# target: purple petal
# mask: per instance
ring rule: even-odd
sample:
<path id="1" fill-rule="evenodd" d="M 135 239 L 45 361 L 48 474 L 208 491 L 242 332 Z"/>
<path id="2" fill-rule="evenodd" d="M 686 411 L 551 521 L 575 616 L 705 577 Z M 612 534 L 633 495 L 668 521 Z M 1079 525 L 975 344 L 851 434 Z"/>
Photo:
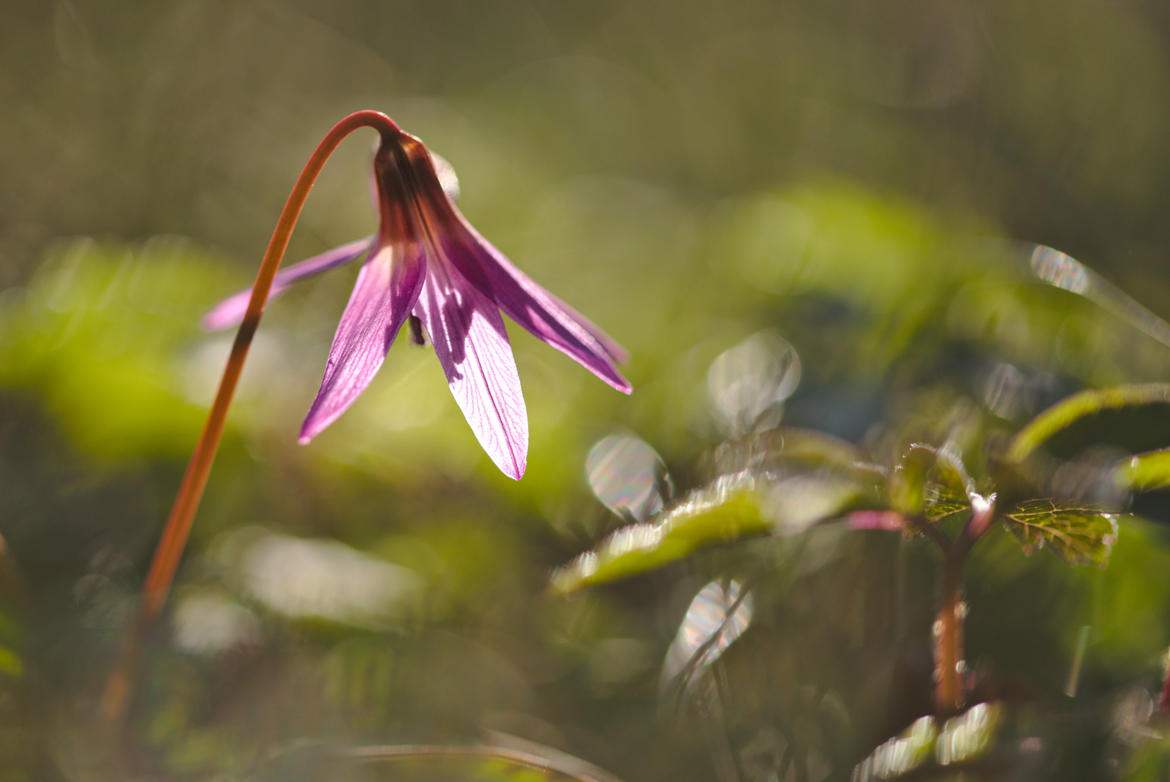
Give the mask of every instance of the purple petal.
<path id="1" fill-rule="evenodd" d="M 526 410 L 514 359 L 501 316 L 494 302 L 482 294 L 442 258 L 429 258 L 426 280 L 415 311 L 425 325 L 452 392 L 481 446 L 503 473 L 518 480 L 525 471 L 528 446 L 528 426 Z"/>
<path id="2" fill-rule="evenodd" d="M 306 444 L 339 417 L 367 386 L 380 367 L 395 337 L 414 306 L 422 287 L 426 268 L 420 248 L 412 245 L 391 245 L 378 249 L 362 267 L 332 343 L 321 387 L 302 426 L 300 442 Z"/>
<path id="3" fill-rule="evenodd" d="M 626 351 L 599 328 L 528 277 L 480 235 L 455 211 L 459 225 L 448 224 L 445 248 L 453 264 L 484 293 L 491 296 L 505 314 L 535 336 L 574 359 L 617 390 L 629 393 L 632 387 L 617 369 L 616 364 L 629 358 Z"/>
<path id="4" fill-rule="evenodd" d="M 268 301 L 284 292 L 292 284 L 308 277 L 318 274 L 355 259 L 371 245 L 372 237 L 363 239 L 340 246 L 295 264 L 279 272 L 275 276 L 269 294 Z M 220 302 L 204 316 L 201 322 L 202 328 L 208 331 L 214 331 L 238 325 L 244 317 L 251 294 L 251 287 L 237 293 Z"/>

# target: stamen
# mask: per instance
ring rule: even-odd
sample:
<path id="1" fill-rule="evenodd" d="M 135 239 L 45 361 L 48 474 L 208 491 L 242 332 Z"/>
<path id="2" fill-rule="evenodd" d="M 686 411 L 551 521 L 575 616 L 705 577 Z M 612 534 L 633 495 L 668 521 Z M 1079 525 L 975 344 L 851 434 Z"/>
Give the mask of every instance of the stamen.
<path id="1" fill-rule="evenodd" d="M 410 315 L 408 319 L 412 342 L 418 346 L 426 346 L 427 339 L 420 320 L 416 315 Z"/>

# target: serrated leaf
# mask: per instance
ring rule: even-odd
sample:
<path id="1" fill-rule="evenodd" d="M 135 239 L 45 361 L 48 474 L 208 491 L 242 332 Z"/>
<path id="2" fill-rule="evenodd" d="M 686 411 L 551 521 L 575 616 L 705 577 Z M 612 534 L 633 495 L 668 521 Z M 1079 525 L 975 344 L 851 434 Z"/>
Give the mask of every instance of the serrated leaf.
<path id="1" fill-rule="evenodd" d="M 1127 385 L 1106 389 L 1084 391 L 1067 397 L 1039 414 L 1016 435 L 1008 450 L 1007 459 L 1018 462 L 1025 460 L 1042 444 L 1059 432 L 1082 418 L 1110 409 L 1170 402 L 1170 383 Z"/>
<path id="2" fill-rule="evenodd" d="M 684 501 L 652 523 L 630 524 L 615 531 L 593 551 L 586 552 L 556 571 L 551 578 L 552 587 L 559 592 L 569 592 L 584 586 L 606 582 L 659 567 L 682 558 L 703 545 L 726 542 L 771 531 L 772 523 L 763 511 L 762 492 L 754 477 L 742 473 L 720 479 L 711 486 L 691 493 Z"/>
<path id="3" fill-rule="evenodd" d="M 1118 534 L 1117 515 L 1088 505 L 1058 503 L 1050 499 L 1034 499 L 1018 503 L 1004 515 L 1004 524 L 1021 543 L 1029 554 L 1045 546 L 1049 547 L 1070 564 L 1093 564 L 1104 566 Z"/>
<path id="4" fill-rule="evenodd" d="M 1164 488 L 1170 485 L 1170 448 L 1140 454 L 1136 454 L 1124 460 L 1118 465 L 1115 475 L 1118 484 L 1128 489 L 1140 491 Z"/>
<path id="5" fill-rule="evenodd" d="M 900 513 L 913 514 L 922 513 L 932 520 L 938 520 L 969 508 L 969 498 L 973 488 L 973 484 L 959 458 L 949 450 L 915 443 L 907 451 L 891 475 L 889 492 L 891 506 Z"/>
<path id="6" fill-rule="evenodd" d="M 970 508 L 970 504 L 967 496 L 954 493 L 949 488 L 937 483 L 927 485 L 924 513 L 931 521 L 937 521 Z"/>

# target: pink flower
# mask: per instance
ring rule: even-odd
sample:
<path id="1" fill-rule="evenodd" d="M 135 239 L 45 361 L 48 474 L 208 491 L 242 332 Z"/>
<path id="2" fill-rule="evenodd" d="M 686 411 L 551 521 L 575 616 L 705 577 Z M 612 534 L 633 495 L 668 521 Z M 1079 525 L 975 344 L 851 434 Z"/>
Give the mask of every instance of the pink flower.
<path id="1" fill-rule="evenodd" d="M 433 158 L 418 139 L 401 131 L 396 138 L 385 139 L 373 158 L 379 228 L 372 238 L 347 244 L 295 265 L 277 275 L 270 293 L 273 297 L 300 280 L 367 255 L 335 335 L 320 388 L 301 429 L 300 443 L 307 443 L 340 416 L 371 382 L 402 325 L 413 317 L 412 328 L 425 327 L 455 398 L 482 447 L 505 474 L 519 480 L 526 467 L 528 436 L 526 408 L 501 311 L 538 338 L 574 359 L 614 388 L 628 394 L 632 388 L 615 366 L 627 357 L 623 349 L 605 333 L 517 269 L 466 221 L 442 186 Z M 245 314 L 248 290 L 222 301 L 204 318 L 204 328 L 219 329 L 238 324 Z"/>

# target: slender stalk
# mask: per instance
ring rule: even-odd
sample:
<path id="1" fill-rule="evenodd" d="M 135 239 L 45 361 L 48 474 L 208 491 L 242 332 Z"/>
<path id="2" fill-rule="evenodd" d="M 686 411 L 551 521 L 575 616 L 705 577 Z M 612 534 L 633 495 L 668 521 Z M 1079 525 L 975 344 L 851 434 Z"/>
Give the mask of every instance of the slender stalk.
<path id="1" fill-rule="evenodd" d="M 954 542 L 941 545 L 943 558 L 940 570 L 940 591 L 939 610 L 934 626 L 934 650 L 936 687 L 935 700 L 936 711 L 941 716 L 953 715 L 962 707 L 964 696 L 963 675 L 965 664 L 963 653 L 963 625 L 967 609 L 962 596 L 962 570 L 964 561 L 974 544 L 989 528 L 995 517 L 996 495 L 983 496 L 975 494 L 971 495 L 972 515 Z"/>
<path id="2" fill-rule="evenodd" d="M 954 553 L 944 558 L 941 570 L 940 587 L 940 607 L 934 626 L 934 651 L 936 684 L 935 697 L 936 710 L 939 716 L 948 716 L 957 712 L 962 707 L 963 699 L 962 677 L 963 621 L 966 611 L 962 598 L 961 576 L 962 570 L 962 554 Z"/>
<path id="3" fill-rule="evenodd" d="M 141 642 L 161 610 L 172 583 L 211 469 L 234 393 L 275 276 L 309 192 L 328 158 L 346 136 L 360 127 L 372 127 L 380 132 L 385 143 L 400 134 L 398 126 L 386 115 L 373 111 L 359 111 L 346 116 L 330 130 L 313 151 L 290 192 L 261 262 L 245 315 L 237 332 L 213 402 L 200 437 L 193 452 L 153 557 L 142 592 L 136 616 L 126 637 L 117 664 L 108 678 L 101 709 L 110 719 L 124 718 L 131 694 L 131 677 Z"/>

